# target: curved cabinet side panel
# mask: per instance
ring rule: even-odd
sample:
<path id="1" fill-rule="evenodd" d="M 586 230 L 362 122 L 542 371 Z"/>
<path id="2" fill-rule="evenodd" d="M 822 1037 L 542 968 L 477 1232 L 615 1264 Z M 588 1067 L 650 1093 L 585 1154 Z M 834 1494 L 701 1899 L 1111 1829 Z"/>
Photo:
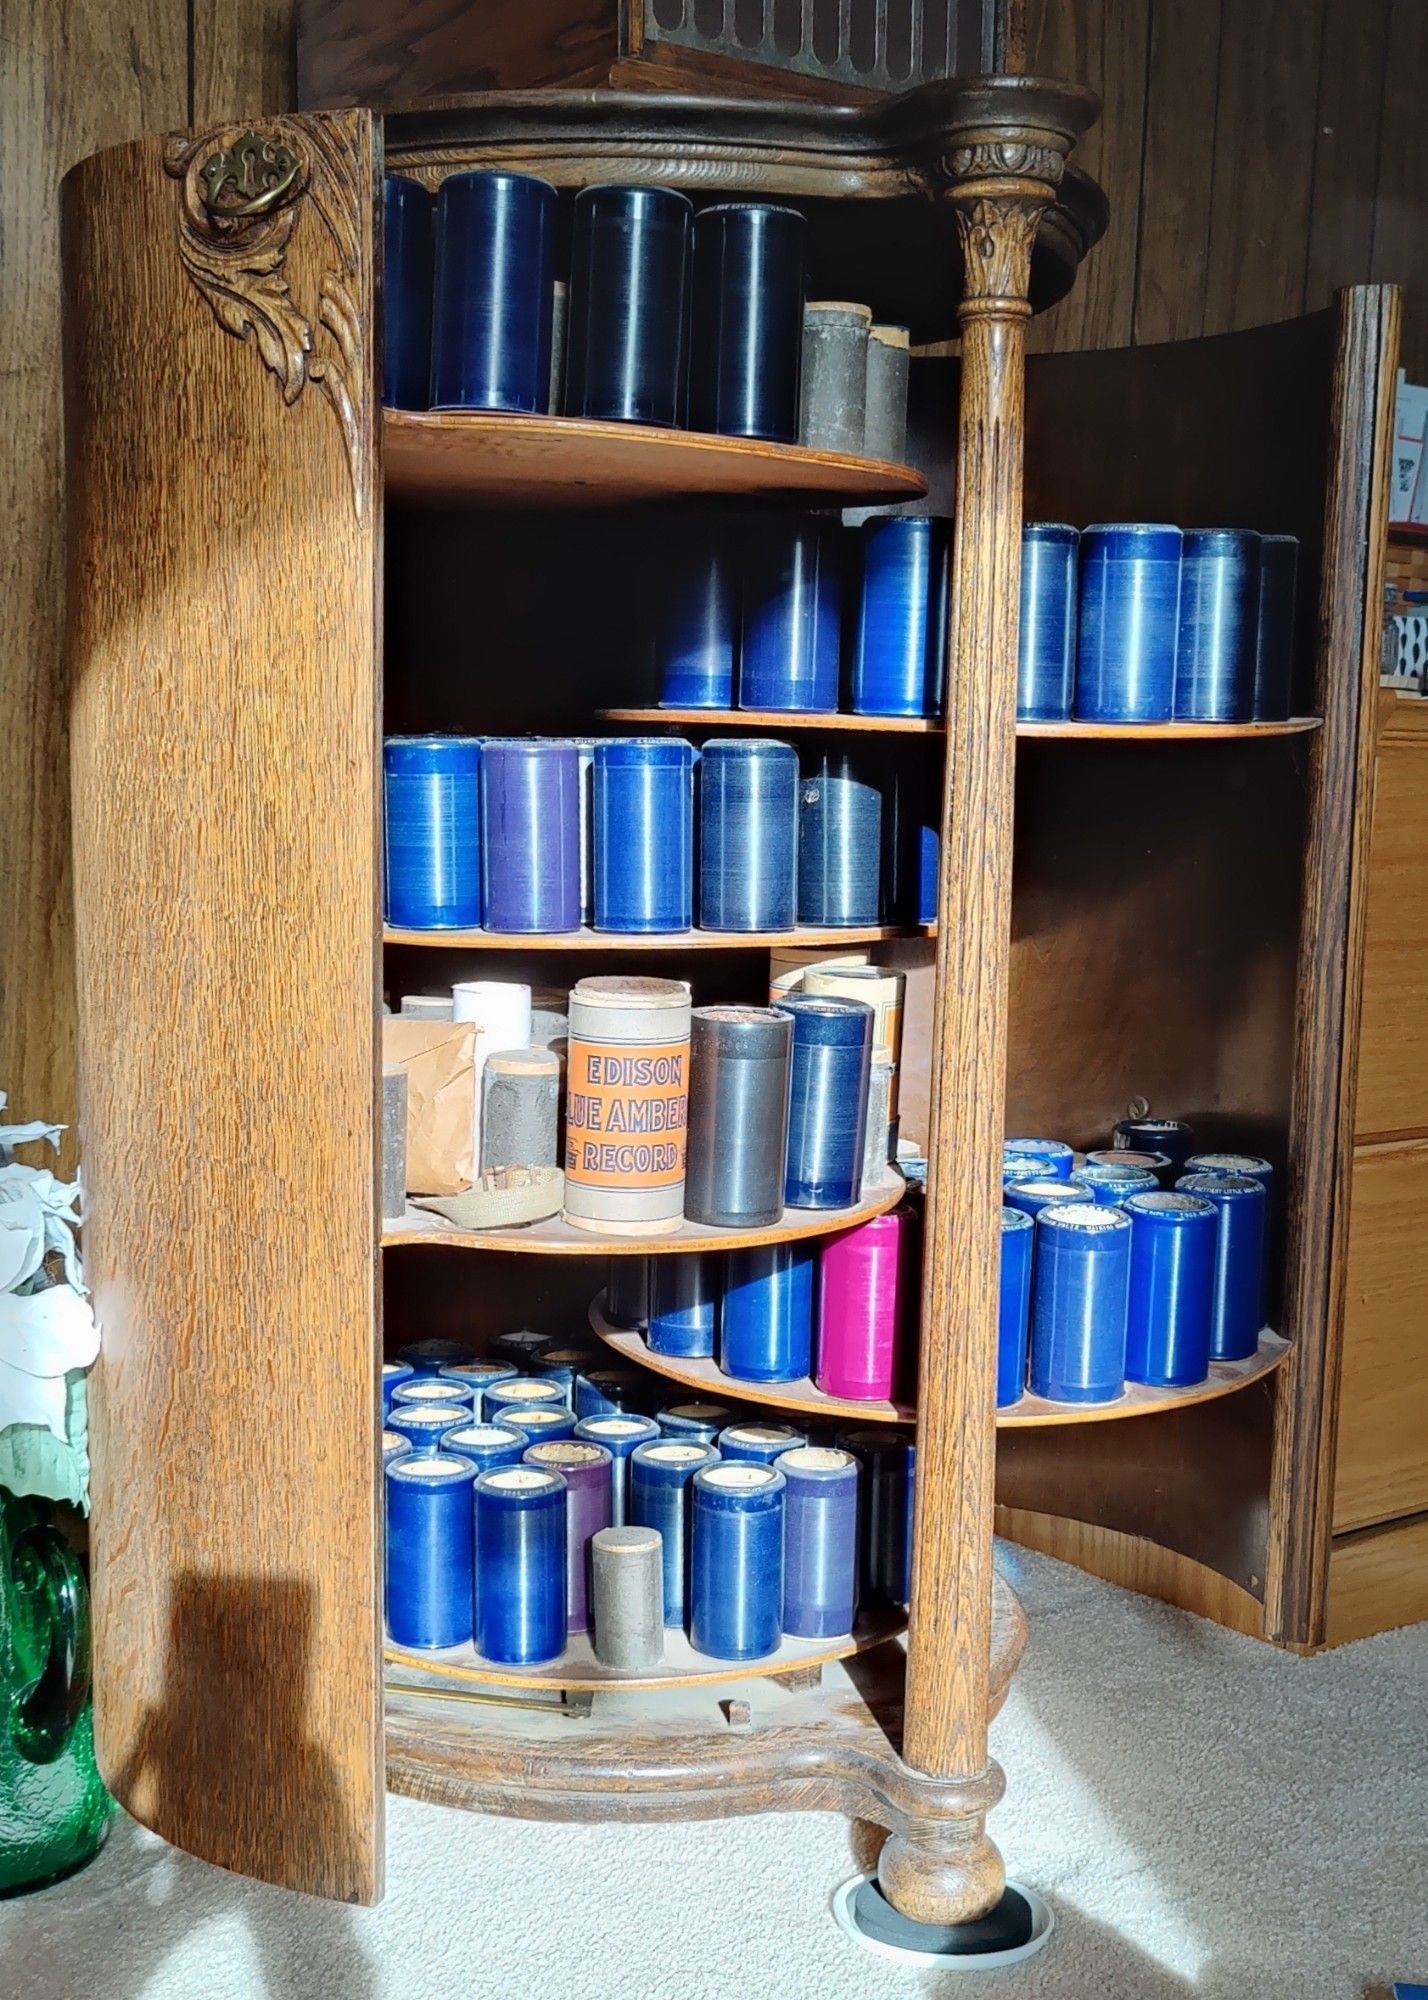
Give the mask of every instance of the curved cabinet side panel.
<path id="1" fill-rule="evenodd" d="M 243 1873 L 327 1896 L 371 1902 L 381 1893 L 382 1795 L 375 1149 L 380 488 L 372 357 L 376 164 L 371 120 L 352 114 L 266 123 L 255 152 L 241 128 L 99 154 L 71 173 L 64 190 L 73 786 L 85 1249 L 104 1341 L 92 1412 L 97 1737 L 105 1779 L 134 1815 L 183 1849 Z M 209 187 L 232 203 L 258 192 L 272 203 L 249 220 L 216 228 L 203 203 Z"/>

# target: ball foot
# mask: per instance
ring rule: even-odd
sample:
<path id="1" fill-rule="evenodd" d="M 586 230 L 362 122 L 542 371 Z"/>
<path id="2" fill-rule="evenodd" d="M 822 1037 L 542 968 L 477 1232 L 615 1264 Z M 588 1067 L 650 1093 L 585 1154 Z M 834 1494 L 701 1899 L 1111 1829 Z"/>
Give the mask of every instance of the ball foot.
<path id="1" fill-rule="evenodd" d="M 1050 1937 L 1055 1921 L 1047 1904 L 1028 1888 L 1008 1882 L 999 1902 L 984 1915 L 964 1923 L 922 1923 L 901 1914 L 886 1898 L 873 1875 L 855 1875 L 834 1894 L 833 1913 L 843 1931 L 875 1955 L 905 1963 L 955 1972 L 992 1970 L 1022 1962 L 1042 1951 Z"/>

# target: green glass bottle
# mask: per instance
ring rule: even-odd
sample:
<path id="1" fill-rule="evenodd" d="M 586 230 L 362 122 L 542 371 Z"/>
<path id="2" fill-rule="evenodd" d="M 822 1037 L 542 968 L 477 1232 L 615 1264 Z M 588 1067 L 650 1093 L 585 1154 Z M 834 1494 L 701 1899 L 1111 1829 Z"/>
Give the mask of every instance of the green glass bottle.
<path id="1" fill-rule="evenodd" d="M 77 1557 L 53 1525 L 46 1502 L 16 1498 L 0 1487 L 0 1896 L 37 1888 L 85 1864 L 101 1847 L 113 1807 L 95 1764 L 89 1692 L 90 1652 L 87 1586 Z"/>

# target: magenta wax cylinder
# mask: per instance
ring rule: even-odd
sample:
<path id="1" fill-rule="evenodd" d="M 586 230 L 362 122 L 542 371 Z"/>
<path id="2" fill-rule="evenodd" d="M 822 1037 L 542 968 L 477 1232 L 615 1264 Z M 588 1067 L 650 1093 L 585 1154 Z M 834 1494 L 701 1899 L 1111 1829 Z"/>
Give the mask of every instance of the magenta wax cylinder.
<path id="1" fill-rule="evenodd" d="M 819 1260 L 816 1384 L 824 1393 L 849 1400 L 894 1400 L 909 1382 L 913 1368 L 919 1268 L 918 1223 L 912 1209 L 903 1206 L 823 1243 Z"/>

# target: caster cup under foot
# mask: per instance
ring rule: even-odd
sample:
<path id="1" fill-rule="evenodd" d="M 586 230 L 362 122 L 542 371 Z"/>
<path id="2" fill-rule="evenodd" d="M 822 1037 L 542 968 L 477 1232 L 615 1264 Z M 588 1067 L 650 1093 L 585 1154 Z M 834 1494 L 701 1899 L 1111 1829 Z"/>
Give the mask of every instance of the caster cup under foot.
<path id="1" fill-rule="evenodd" d="M 902 1916 L 884 1896 L 874 1876 L 857 1875 L 835 1892 L 832 1908 L 840 1927 L 867 1950 L 895 1961 L 953 1972 L 997 1969 L 1027 1960 L 1041 1951 L 1049 1940 L 1055 1922 L 1049 1907 L 1030 1889 L 1008 1882 L 1000 1902 L 983 1918 L 961 1925 L 924 1924 Z"/>

